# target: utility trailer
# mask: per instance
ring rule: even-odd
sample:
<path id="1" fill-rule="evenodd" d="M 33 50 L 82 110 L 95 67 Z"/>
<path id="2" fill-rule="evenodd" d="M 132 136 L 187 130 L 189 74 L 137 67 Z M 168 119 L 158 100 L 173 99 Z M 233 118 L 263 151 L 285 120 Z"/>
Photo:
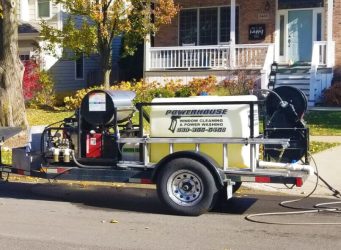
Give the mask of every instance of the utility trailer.
<path id="1" fill-rule="evenodd" d="M 187 98 L 156 98 L 150 103 L 141 103 L 133 104 L 135 93 L 128 91 L 118 91 L 96 90 L 87 94 L 82 101 L 80 109 L 76 111 L 74 117 L 67 118 L 58 126 L 49 125 L 41 131 L 32 131 L 30 142 L 27 147 L 12 149 L 13 163 L 10 167 L 0 162 L 0 173 L 12 173 L 47 179 L 156 184 L 159 198 L 172 212 L 184 215 L 199 215 L 211 209 L 219 197 L 223 196 L 229 199 L 240 186 L 242 182 L 279 183 L 301 186 L 308 175 L 313 172 L 309 164 L 307 154 L 309 133 L 302 119 L 305 111 L 300 102 L 307 101 L 299 90 L 294 90 L 295 96 L 288 96 L 275 89 L 265 101 L 259 101 L 256 96 L 245 96 L 217 97 L 207 96 Z M 265 134 L 259 134 L 259 111 L 264 105 L 272 111 L 266 115 L 267 119 L 264 123 Z M 135 111 L 138 111 L 138 121 L 136 125 L 131 121 Z M 259 145 L 263 147 L 263 158 L 269 161 L 259 160 Z"/>

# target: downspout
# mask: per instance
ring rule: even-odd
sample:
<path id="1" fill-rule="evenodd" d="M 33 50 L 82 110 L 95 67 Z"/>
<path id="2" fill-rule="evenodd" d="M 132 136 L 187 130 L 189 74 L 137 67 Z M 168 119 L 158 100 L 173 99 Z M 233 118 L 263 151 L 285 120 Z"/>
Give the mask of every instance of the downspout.
<path id="1" fill-rule="evenodd" d="M 236 64 L 236 52 L 235 43 L 236 39 L 235 35 L 236 25 L 236 0 L 231 0 L 230 17 L 230 51 L 230 66 L 231 68 L 235 68 Z"/>

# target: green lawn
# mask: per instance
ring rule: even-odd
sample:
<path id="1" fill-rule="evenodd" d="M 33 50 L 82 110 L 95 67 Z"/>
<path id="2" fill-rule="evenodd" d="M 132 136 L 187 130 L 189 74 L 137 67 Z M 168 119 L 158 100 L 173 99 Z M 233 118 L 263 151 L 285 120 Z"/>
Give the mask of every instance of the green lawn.
<path id="1" fill-rule="evenodd" d="M 30 126 L 41 125 L 48 125 L 56 122 L 61 121 L 65 118 L 69 117 L 74 114 L 74 112 L 64 111 L 53 111 L 49 110 L 33 109 L 27 109 L 27 115 L 28 121 Z"/>
<path id="2" fill-rule="evenodd" d="M 1 151 L 2 163 L 6 164 L 10 164 L 8 165 L 12 164 L 12 151 L 10 150 L 3 150 Z"/>
<path id="3" fill-rule="evenodd" d="M 339 143 L 332 143 L 322 142 L 310 141 L 309 150 L 311 154 L 314 154 L 328 149 L 333 147 L 338 146 L 341 144 Z"/>
<path id="4" fill-rule="evenodd" d="M 310 134 L 312 135 L 316 135 L 327 136 L 325 135 L 334 136 L 341 136 L 341 112 L 335 111 L 310 111 L 305 117 L 305 119 L 310 129 Z"/>

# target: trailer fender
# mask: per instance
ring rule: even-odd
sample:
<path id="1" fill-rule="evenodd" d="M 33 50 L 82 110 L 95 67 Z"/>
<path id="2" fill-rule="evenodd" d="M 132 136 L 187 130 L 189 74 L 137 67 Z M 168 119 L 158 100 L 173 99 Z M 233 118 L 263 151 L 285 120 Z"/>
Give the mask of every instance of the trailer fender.
<path id="1" fill-rule="evenodd" d="M 216 161 L 209 156 L 201 152 L 191 151 L 179 151 L 168 155 L 159 161 L 156 165 L 153 172 L 152 177 L 153 182 L 156 182 L 156 179 L 161 169 L 169 162 L 175 159 L 182 158 L 187 158 L 198 161 L 202 164 L 207 167 L 207 168 L 211 173 L 216 183 L 218 188 L 220 188 L 224 186 L 224 173 L 217 167 L 219 166 Z"/>

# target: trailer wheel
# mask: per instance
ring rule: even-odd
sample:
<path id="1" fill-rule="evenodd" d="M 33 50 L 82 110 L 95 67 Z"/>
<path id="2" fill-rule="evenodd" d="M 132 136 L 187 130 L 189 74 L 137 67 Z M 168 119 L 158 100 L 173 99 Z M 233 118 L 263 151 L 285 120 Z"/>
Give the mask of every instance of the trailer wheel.
<path id="1" fill-rule="evenodd" d="M 178 158 L 167 163 L 162 169 L 158 176 L 157 185 L 157 189 L 160 200 L 170 209 L 177 214 L 193 216 L 197 216 L 206 212 L 211 208 L 217 198 L 218 190 L 214 178 L 208 169 L 202 164 L 192 159 L 184 158 Z"/>

